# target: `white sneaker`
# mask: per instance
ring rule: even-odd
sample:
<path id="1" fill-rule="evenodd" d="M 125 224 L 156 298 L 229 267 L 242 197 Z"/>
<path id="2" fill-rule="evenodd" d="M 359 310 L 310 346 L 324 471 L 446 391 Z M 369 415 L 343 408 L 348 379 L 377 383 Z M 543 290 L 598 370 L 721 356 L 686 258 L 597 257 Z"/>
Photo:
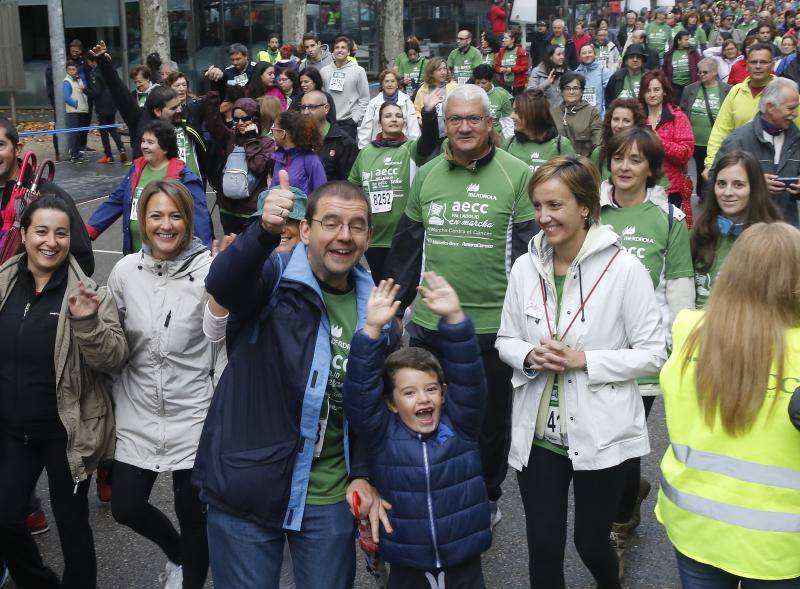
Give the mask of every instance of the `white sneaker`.
<path id="1" fill-rule="evenodd" d="M 8 569 L 6 565 L 0 560 L 0 588 L 5 587 L 8 583 L 10 579 L 10 574 Z"/>
<path id="2" fill-rule="evenodd" d="M 165 572 L 159 575 L 159 582 L 165 582 L 164 589 L 182 589 L 183 581 L 182 566 L 174 563 L 168 560 L 165 566 Z"/>
<path id="3" fill-rule="evenodd" d="M 497 501 L 489 501 L 490 509 L 490 528 L 494 528 L 502 519 L 502 514 L 499 508 Z"/>

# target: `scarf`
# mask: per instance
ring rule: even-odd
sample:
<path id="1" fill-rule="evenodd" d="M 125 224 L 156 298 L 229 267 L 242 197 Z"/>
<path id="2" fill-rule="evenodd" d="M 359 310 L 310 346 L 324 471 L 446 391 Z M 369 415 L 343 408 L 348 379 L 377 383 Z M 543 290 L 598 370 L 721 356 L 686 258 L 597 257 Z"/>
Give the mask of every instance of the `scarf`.
<path id="1" fill-rule="evenodd" d="M 762 113 L 759 113 L 759 119 L 763 129 L 766 133 L 774 137 L 779 135 L 784 131 L 768 121 L 766 119 Z"/>
<path id="2" fill-rule="evenodd" d="M 735 223 L 726 217 L 720 214 L 717 218 L 717 224 L 721 235 L 731 235 L 736 236 L 740 235 L 744 228 L 744 224 Z"/>

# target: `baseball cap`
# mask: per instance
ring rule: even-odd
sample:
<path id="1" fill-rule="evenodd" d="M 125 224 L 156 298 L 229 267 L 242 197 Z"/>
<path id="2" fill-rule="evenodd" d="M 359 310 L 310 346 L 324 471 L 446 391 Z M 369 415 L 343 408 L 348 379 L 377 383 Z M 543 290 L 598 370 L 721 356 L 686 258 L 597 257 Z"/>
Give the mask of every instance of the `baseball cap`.
<path id="1" fill-rule="evenodd" d="M 647 54 L 641 44 L 631 44 L 628 48 L 625 53 L 625 58 L 632 56 L 637 55 L 643 58 L 647 58 Z"/>

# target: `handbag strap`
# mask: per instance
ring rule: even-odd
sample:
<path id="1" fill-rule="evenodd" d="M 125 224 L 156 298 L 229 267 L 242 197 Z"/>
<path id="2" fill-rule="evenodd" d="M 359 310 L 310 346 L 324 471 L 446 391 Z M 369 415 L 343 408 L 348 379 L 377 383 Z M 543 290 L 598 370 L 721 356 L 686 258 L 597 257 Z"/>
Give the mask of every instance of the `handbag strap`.
<path id="1" fill-rule="evenodd" d="M 715 117 L 711 109 L 710 105 L 707 91 L 705 86 L 701 82 L 701 87 L 703 92 L 707 115 L 710 121 L 712 128 L 715 123 Z"/>

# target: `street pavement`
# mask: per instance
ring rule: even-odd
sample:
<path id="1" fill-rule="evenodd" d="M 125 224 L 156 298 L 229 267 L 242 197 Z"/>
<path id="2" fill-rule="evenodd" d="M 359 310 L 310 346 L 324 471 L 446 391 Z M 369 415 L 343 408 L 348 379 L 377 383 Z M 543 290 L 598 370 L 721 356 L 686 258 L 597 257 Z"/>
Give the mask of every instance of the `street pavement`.
<path id="1" fill-rule="evenodd" d="M 649 422 L 652 451 L 643 461 L 642 474 L 653 483 L 654 489 L 643 505 L 641 526 L 631 540 L 627 558 L 628 565 L 623 586 L 628 589 L 672 589 L 680 586 L 672 547 L 653 513 L 658 476 L 658 463 L 667 445 L 663 407 L 660 398 L 654 406 Z M 98 588 L 103 589 L 136 589 L 161 587 L 158 577 L 164 569 L 165 557 L 156 546 L 113 520 L 109 506 L 98 501 L 92 488 L 89 501 L 98 561 Z M 487 588 L 529 588 L 524 514 L 514 471 L 509 469 L 500 506 L 504 518 L 494 530 L 494 544 L 482 559 Z M 118 164 L 104 165 L 89 163 L 80 165 L 58 162 L 56 181 L 71 193 L 85 221 L 130 168 Z M 116 223 L 94 242 L 96 257 L 95 280 L 104 285 L 113 266 L 121 257 L 121 232 L 120 223 Z M 570 498 L 569 530 L 565 562 L 565 575 L 567 588 L 592 589 L 595 585 L 591 576 L 581 562 L 572 542 L 572 523 L 574 512 Z M 47 496 L 47 482 L 44 474 L 39 483 L 39 490 L 52 527 L 50 532 L 36 537 L 46 563 L 59 572 L 62 566 L 60 546 Z M 151 498 L 152 504 L 163 510 L 178 525 L 174 515 L 170 477 L 165 473 L 157 479 Z M 363 561 L 359 558 L 355 588 L 364 589 L 375 587 L 374 581 L 364 572 Z M 209 208 L 214 204 L 214 197 L 212 193 L 209 197 Z M 215 211 L 216 232 L 220 233 L 217 215 Z M 210 577 L 206 587 L 214 587 Z"/>

